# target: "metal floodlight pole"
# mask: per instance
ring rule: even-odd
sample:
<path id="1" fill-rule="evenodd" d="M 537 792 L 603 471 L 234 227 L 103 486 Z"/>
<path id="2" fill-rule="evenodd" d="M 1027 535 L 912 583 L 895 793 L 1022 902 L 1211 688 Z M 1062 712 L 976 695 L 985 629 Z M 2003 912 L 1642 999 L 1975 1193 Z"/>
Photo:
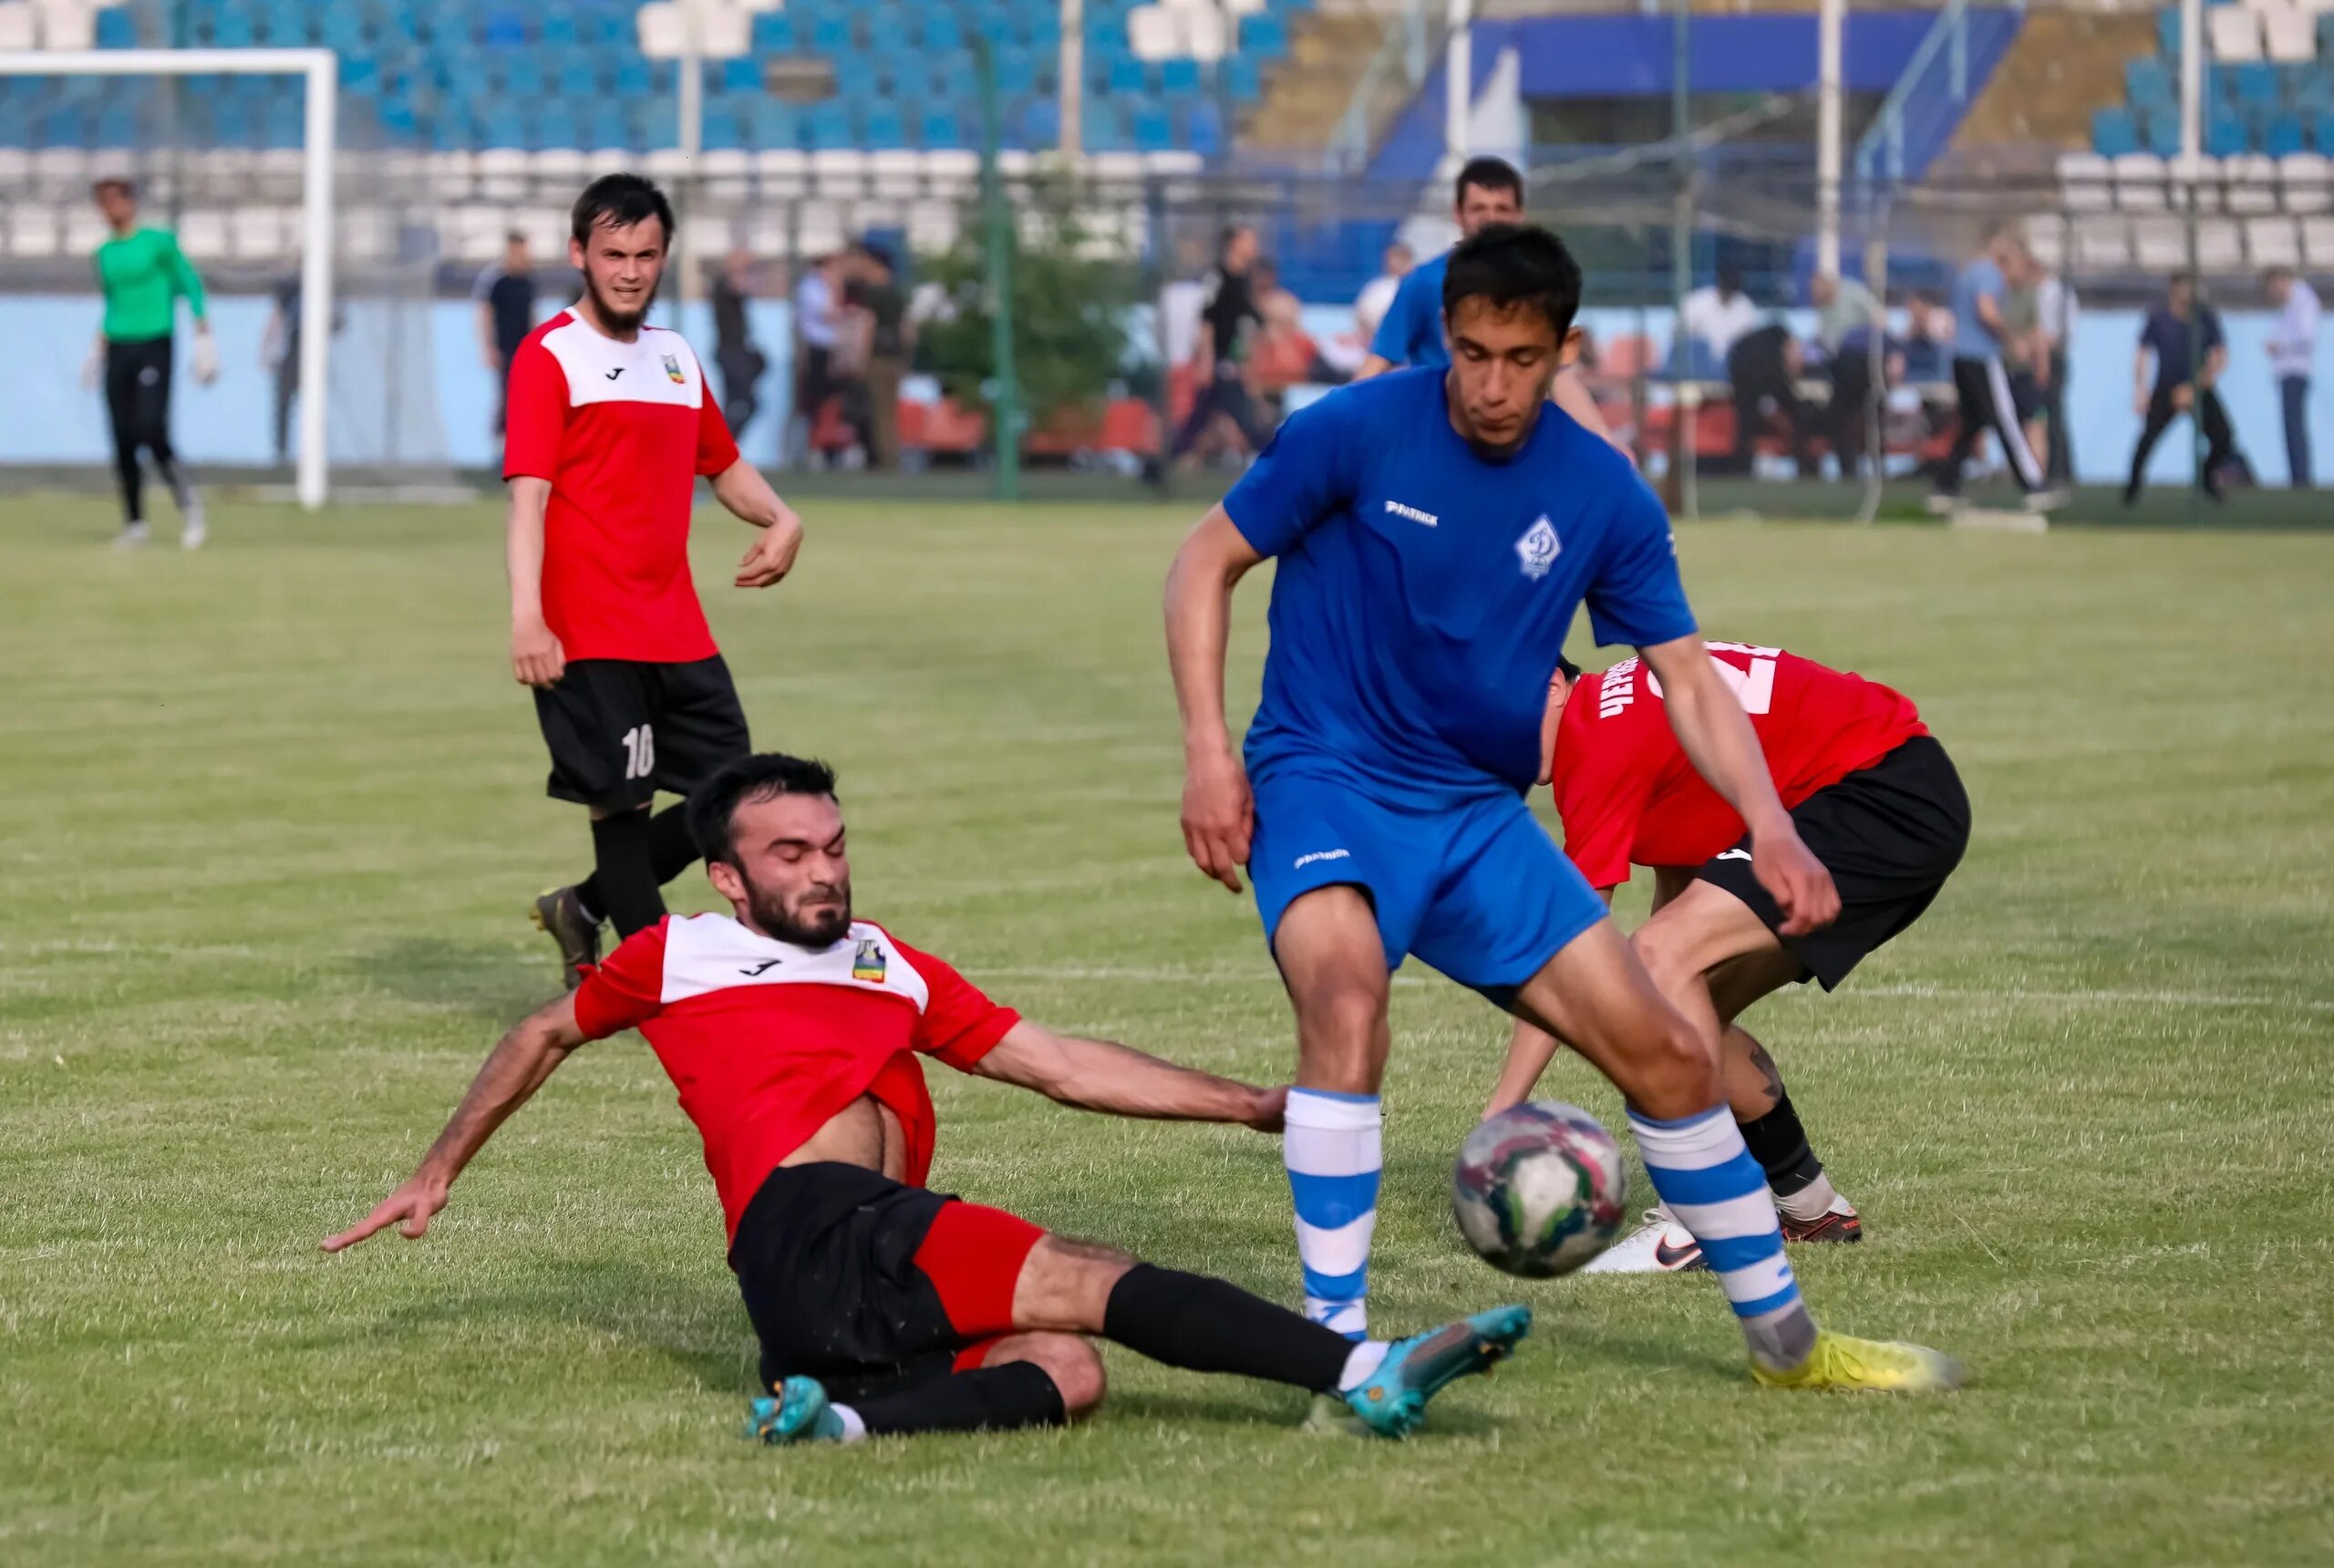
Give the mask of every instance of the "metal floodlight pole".
<path id="1" fill-rule="evenodd" d="M 2189 275 L 2189 522 L 2204 521 L 2204 285 L 2196 255 L 2196 180 L 2204 170 L 2204 0 L 2183 0 L 2180 10 L 2180 211 L 2187 230 L 2187 272 Z M 2163 378 L 2164 366 L 2156 366 L 2156 378 Z"/>
<path id="2" fill-rule="evenodd" d="M 1673 357 L 1683 370 L 1689 368 L 1690 348 L 1684 341 L 1684 302 L 1691 288 L 1695 154 L 1691 134 L 1690 84 L 1691 68 L 1690 0 L 1673 0 L 1672 88 L 1672 125 L 1676 184 L 1672 256 Z M 1681 375 L 1673 404 L 1673 447 L 1680 511 L 1691 518 L 1699 513 L 1695 429 L 1699 420 L 1699 391 L 1689 376 Z"/>
<path id="3" fill-rule="evenodd" d="M 330 327 L 333 313 L 333 184 L 337 88 L 336 55 L 329 49 L 212 48 L 0 52 L 0 76 L 121 76 L 268 75 L 302 77 L 305 84 L 302 239 L 301 420 L 295 489 L 300 504 L 308 511 L 320 510 L 328 497 L 327 419 Z"/>
<path id="4" fill-rule="evenodd" d="M 1022 421 L 1014 353 L 1013 230 L 1000 169 L 1001 113 L 994 46 L 985 35 L 975 39 L 983 139 L 981 174 L 992 340 L 994 395 L 991 400 L 997 500 L 1011 502 L 1019 497 L 1019 443 Z"/>
<path id="5" fill-rule="evenodd" d="M 1846 0 L 1822 0 L 1819 19 L 1818 180 L 1817 272 L 1838 275 L 1841 264 L 1841 206 L 1843 141 L 1843 48 Z"/>
<path id="6" fill-rule="evenodd" d="M 1060 39 L 1059 70 L 1059 151 L 1067 158 L 1076 158 L 1082 150 L 1082 128 L 1084 59 L 1084 0 L 1060 0 Z"/>
<path id="7" fill-rule="evenodd" d="M 678 64 L 677 141 L 683 169 L 672 197 L 676 214 L 676 229 L 671 247 L 673 266 L 677 273 L 674 291 L 676 330 L 687 332 L 687 316 L 695 294 L 694 258 L 687 238 L 696 173 L 703 145 L 703 0 L 682 0 L 683 42 Z"/>
<path id="8" fill-rule="evenodd" d="M 1448 0 L 1446 61 L 1446 154 L 1461 161 L 1471 154 L 1472 43 L 1472 0 Z"/>

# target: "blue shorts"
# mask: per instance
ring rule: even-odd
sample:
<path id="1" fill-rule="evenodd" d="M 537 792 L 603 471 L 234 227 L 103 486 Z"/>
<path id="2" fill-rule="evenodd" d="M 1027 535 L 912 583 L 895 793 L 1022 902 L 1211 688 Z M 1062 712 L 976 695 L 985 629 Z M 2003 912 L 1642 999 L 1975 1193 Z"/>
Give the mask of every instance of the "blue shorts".
<path id="1" fill-rule="evenodd" d="M 1516 796 L 1495 794 L 1448 807 L 1416 810 L 1388 806 L 1348 786 L 1317 777 L 1279 777 L 1255 786 L 1255 826 L 1248 869 L 1269 943 L 1289 904 L 1306 892 L 1340 883 L 1359 886 L 1372 901 L 1389 972 L 1410 955 L 1503 1005 L 1554 955 L 1607 914 L 1607 907 Z"/>

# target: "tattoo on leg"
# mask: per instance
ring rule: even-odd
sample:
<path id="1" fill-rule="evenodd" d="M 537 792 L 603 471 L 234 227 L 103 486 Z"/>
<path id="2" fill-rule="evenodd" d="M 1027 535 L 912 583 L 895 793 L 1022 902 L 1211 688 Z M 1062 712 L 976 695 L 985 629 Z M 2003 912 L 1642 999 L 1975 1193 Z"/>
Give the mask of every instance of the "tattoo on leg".
<path id="1" fill-rule="evenodd" d="M 1750 1043 L 1750 1062 L 1762 1075 L 1767 1091 L 1771 1097 L 1779 1099 L 1782 1097 L 1784 1090 L 1779 1069 L 1762 1044 L 1754 1037 L 1749 1037 L 1746 1030 L 1745 1037 Z"/>

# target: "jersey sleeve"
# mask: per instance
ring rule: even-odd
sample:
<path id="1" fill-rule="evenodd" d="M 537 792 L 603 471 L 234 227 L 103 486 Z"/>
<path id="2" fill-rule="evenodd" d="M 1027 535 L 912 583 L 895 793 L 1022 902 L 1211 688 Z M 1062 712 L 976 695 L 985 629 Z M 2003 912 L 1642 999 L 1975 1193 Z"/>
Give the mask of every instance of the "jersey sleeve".
<path id="1" fill-rule="evenodd" d="M 719 404 L 705 377 L 701 362 L 698 367 L 701 398 L 697 427 L 695 472 L 708 478 L 724 472 L 736 464 L 740 454 Z"/>
<path id="2" fill-rule="evenodd" d="M 1643 480 L 1632 474 L 1621 480 L 1619 500 L 1611 524 L 1606 551 L 1585 595 L 1597 644 L 1649 647 L 1694 634 L 1699 629 L 1683 592 L 1677 563 L 1674 538 L 1665 510 Z"/>
<path id="3" fill-rule="evenodd" d="M 960 1070 L 968 1070 L 985 1056 L 1022 1019 L 1017 1010 L 997 1005 L 946 962 L 893 941 L 924 980 L 929 995 L 914 1036 L 914 1048 Z"/>
<path id="4" fill-rule="evenodd" d="M 174 291 L 187 300 L 193 318 L 199 322 L 205 320 L 207 307 L 204 289 L 199 273 L 185 255 L 174 235 L 163 234 L 161 238 L 164 263 L 172 281 Z"/>
<path id="5" fill-rule="evenodd" d="M 1222 503 L 1235 528 L 1262 556 L 1276 556 L 1290 549 L 1351 495 L 1356 480 L 1350 454 L 1351 394 L 1332 393 L 1286 418 Z"/>
<path id="6" fill-rule="evenodd" d="M 510 366 L 503 478 L 522 477 L 555 480 L 569 407 L 569 391 L 563 368 L 555 356 L 537 339 L 530 339 L 513 355 Z"/>
<path id="7" fill-rule="evenodd" d="M 1562 825 L 1565 852 L 1593 888 L 1602 891 L 1629 881 L 1630 853 L 1653 777 L 1648 770 L 1627 771 L 1611 766 L 1605 751 L 1591 748 L 1569 759 L 1559 753 L 1552 790 Z M 1596 692 L 1585 685 L 1571 700 L 1595 701 Z M 1612 746 L 1621 745 L 1617 732 L 1611 738 Z"/>
<path id="8" fill-rule="evenodd" d="M 602 1039 L 650 1019 L 661 1010 L 667 922 L 662 920 L 626 939 L 585 977 L 573 996 L 577 1026 L 588 1039 Z"/>

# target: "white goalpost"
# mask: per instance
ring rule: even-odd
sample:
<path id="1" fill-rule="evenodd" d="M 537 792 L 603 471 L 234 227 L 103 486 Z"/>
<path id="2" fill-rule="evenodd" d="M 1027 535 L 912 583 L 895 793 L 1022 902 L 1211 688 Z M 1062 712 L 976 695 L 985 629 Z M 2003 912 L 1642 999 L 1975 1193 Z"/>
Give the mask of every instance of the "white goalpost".
<path id="1" fill-rule="evenodd" d="M 296 492 L 300 504 L 309 511 L 322 508 L 328 496 L 328 356 L 335 316 L 333 191 L 338 82 L 336 54 L 321 48 L 215 48 L 0 52 L 0 77 L 270 75 L 305 77 L 305 107 L 299 382 L 300 388 Z"/>

